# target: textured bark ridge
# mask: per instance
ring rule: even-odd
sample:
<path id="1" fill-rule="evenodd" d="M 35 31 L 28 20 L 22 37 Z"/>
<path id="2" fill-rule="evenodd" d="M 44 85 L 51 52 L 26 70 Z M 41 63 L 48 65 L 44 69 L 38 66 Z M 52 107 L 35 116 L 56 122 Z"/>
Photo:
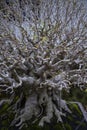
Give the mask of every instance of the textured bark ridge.
<path id="1" fill-rule="evenodd" d="M 55 2 L 51 0 L 45 0 L 39 1 L 39 4 L 34 3 L 30 0 L 20 1 L 17 0 L 12 2 L 4 3 L 1 0 L 2 8 L 0 12 L 0 100 L 1 98 L 0 105 L 1 108 L 5 103 L 9 104 L 9 108 L 10 112 L 14 113 L 14 118 L 10 126 L 15 125 L 21 129 L 26 123 L 28 121 L 33 124 L 37 121 L 39 122 L 39 126 L 43 126 L 46 123 L 50 123 L 54 115 L 57 117 L 57 122 L 63 122 L 62 116 L 66 116 L 66 112 L 72 113 L 70 112 L 72 111 L 68 108 L 67 103 L 63 98 L 62 100 L 62 93 L 61 95 L 63 89 L 68 93 L 71 87 L 78 87 L 82 90 L 87 87 L 87 28 L 86 30 L 87 22 L 87 18 L 85 13 L 85 9 L 81 2 L 75 2 L 74 0 L 70 1 L 66 0 L 65 1 L 55 0 Z M 85 111 L 82 110 L 83 116 Z"/>

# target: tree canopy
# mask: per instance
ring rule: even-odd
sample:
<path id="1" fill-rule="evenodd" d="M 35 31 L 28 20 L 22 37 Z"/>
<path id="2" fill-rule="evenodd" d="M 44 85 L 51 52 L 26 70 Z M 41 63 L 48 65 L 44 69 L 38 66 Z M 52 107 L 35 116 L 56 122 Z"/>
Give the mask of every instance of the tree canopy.
<path id="1" fill-rule="evenodd" d="M 77 101 L 76 102 L 69 100 L 64 99 L 62 94 L 64 90 L 68 95 L 73 87 L 75 89 L 79 88 L 82 92 L 87 90 L 87 20 L 86 9 L 84 3 L 78 0 L 35 0 L 37 1 L 29 0 L 1 0 L 0 3 L 0 107 L 2 108 L 0 112 L 1 116 L 0 120 L 3 121 L 5 117 L 8 118 L 8 127 L 16 126 L 18 129 L 22 129 L 24 127 L 28 128 L 30 124 L 34 124 L 38 121 L 38 125 L 42 127 L 47 123 L 50 123 L 55 116 L 57 124 L 60 121 L 63 125 L 63 117 L 66 117 L 66 113 L 72 113 L 72 108 L 68 105 L 71 104 L 77 105 L 76 108 L 80 110 L 83 115 L 85 121 L 87 122 L 87 114 L 82 104 Z M 10 123 L 11 119 L 13 121 Z"/>

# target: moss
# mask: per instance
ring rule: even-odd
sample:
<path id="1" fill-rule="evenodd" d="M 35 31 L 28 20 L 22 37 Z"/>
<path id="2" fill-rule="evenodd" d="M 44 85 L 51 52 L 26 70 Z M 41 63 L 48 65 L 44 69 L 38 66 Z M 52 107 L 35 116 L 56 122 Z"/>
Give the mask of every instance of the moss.
<path id="1" fill-rule="evenodd" d="M 76 110 L 77 114 L 82 115 L 82 114 L 78 106 L 78 105 L 73 103 L 72 105 L 74 109 L 74 113 Z"/>
<path id="2" fill-rule="evenodd" d="M 67 118 L 69 121 L 73 121 L 73 117 L 69 115 L 68 114 Z"/>
<path id="3" fill-rule="evenodd" d="M 4 113 L 7 109 L 9 105 L 10 104 L 6 103 L 0 108 L 0 114 Z"/>
<path id="4" fill-rule="evenodd" d="M 65 130 L 72 130 L 72 127 L 67 123 L 65 125 L 64 123 L 64 127 L 67 129 Z"/>
<path id="5" fill-rule="evenodd" d="M 77 121 L 76 120 L 76 124 L 79 125 L 80 123 L 80 126 L 85 127 L 86 127 L 86 123 L 85 122 Z"/>
<path id="6" fill-rule="evenodd" d="M 63 127 L 61 123 L 59 123 L 54 126 L 54 130 L 63 130 Z"/>
<path id="7" fill-rule="evenodd" d="M 85 106 L 87 103 L 87 94 L 86 90 L 81 91 L 80 88 L 73 87 L 70 89 L 70 93 L 67 93 L 64 89 L 62 92 L 63 99 L 66 99 L 68 101 L 76 101 L 80 102 Z"/>

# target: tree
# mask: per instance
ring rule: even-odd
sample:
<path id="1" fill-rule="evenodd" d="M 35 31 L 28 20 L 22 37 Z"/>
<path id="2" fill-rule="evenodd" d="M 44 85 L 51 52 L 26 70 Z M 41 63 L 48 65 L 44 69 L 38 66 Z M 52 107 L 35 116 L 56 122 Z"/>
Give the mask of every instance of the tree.
<path id="1" fill-rule="evenodd" d="M 62 116 L 65 116 L 65 111 L 71 113 L 71 111 L 68 106 L 66 100 L 62 99 L 62 91 L 65 90 L 68 94 L 72 87 L 80 88 L 82 90 L 86 89 L 87 85 L 87 38 L 86 40 L 87 34 L 87 22 L 86 10 L 84 4 L 78 0 L 77 1 L 73 0 L 41 0 L 37 1 L 29 0 L 10 0 L 6 1 L 1 1 L 0 14 L 0 96 L 0 106 L 1 108 L 4 104 L 8 104 L 6 111 L 7 112 L 14 115 L 13 120 L 10 125 L 16 125 L 21 129 L 29 121 L 32 123 L 39 122 L 39 126 L 44 126 L 45 123 L 50 123 L 51 119 L 55 116 L 57 117 L 57 122 L 63 122 Z M 76 102 L 80 108 L 83 114 L 85 120 L 87 121 L 86 113 L 84 109 L 80 103 Z M 2 115 L 3 118 L 3 112 Z"/>

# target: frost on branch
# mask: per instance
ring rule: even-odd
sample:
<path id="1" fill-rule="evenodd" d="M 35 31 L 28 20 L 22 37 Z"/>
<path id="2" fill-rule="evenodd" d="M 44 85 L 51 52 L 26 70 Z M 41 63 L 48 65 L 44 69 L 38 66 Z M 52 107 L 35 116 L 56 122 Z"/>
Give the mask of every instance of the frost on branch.
<path id="1" fill-rule="evenodd" d="M 1 108 L 5 102 L 9 104 L 8 112 L 9 111 L 14 114 L 14 118 L 10 125 L 14 125 L 21 129 L 27 122 L 34 123 L 38 121 L 39 126 L 43 126 L 46 123 L 50 123 L 54 115 L 57 117 L 57 122 L 63 122 L 62 116 L 66 116 L 66 112 L 72 113 L 70 112 L 72 111 L 68 108 L 67 103 L 63 98 L 62 100 L 62 93 L 63 88 L 67 92 L 69 92 L 70 88 L 74 86 L 75 87 L 79 87 L 81 90 L 87 88 L 87 28 L 86 30 L 87 25 L 86 20 L 87 22 L 87 17 L 85 13 L 85 8 L 83 4 L 79 1 L 75 2 L 74 0 L 67 1 L 69 0 L 62 1 L 64 0 L 46 0 L 36 1 L 35 3 L 31 0 L 21 0 L 20 2 L 17 0 L 7 4 L 0 0 L 2 7 L 0 10 L 0 100 L 1 98 L 0 105 Z"/>

